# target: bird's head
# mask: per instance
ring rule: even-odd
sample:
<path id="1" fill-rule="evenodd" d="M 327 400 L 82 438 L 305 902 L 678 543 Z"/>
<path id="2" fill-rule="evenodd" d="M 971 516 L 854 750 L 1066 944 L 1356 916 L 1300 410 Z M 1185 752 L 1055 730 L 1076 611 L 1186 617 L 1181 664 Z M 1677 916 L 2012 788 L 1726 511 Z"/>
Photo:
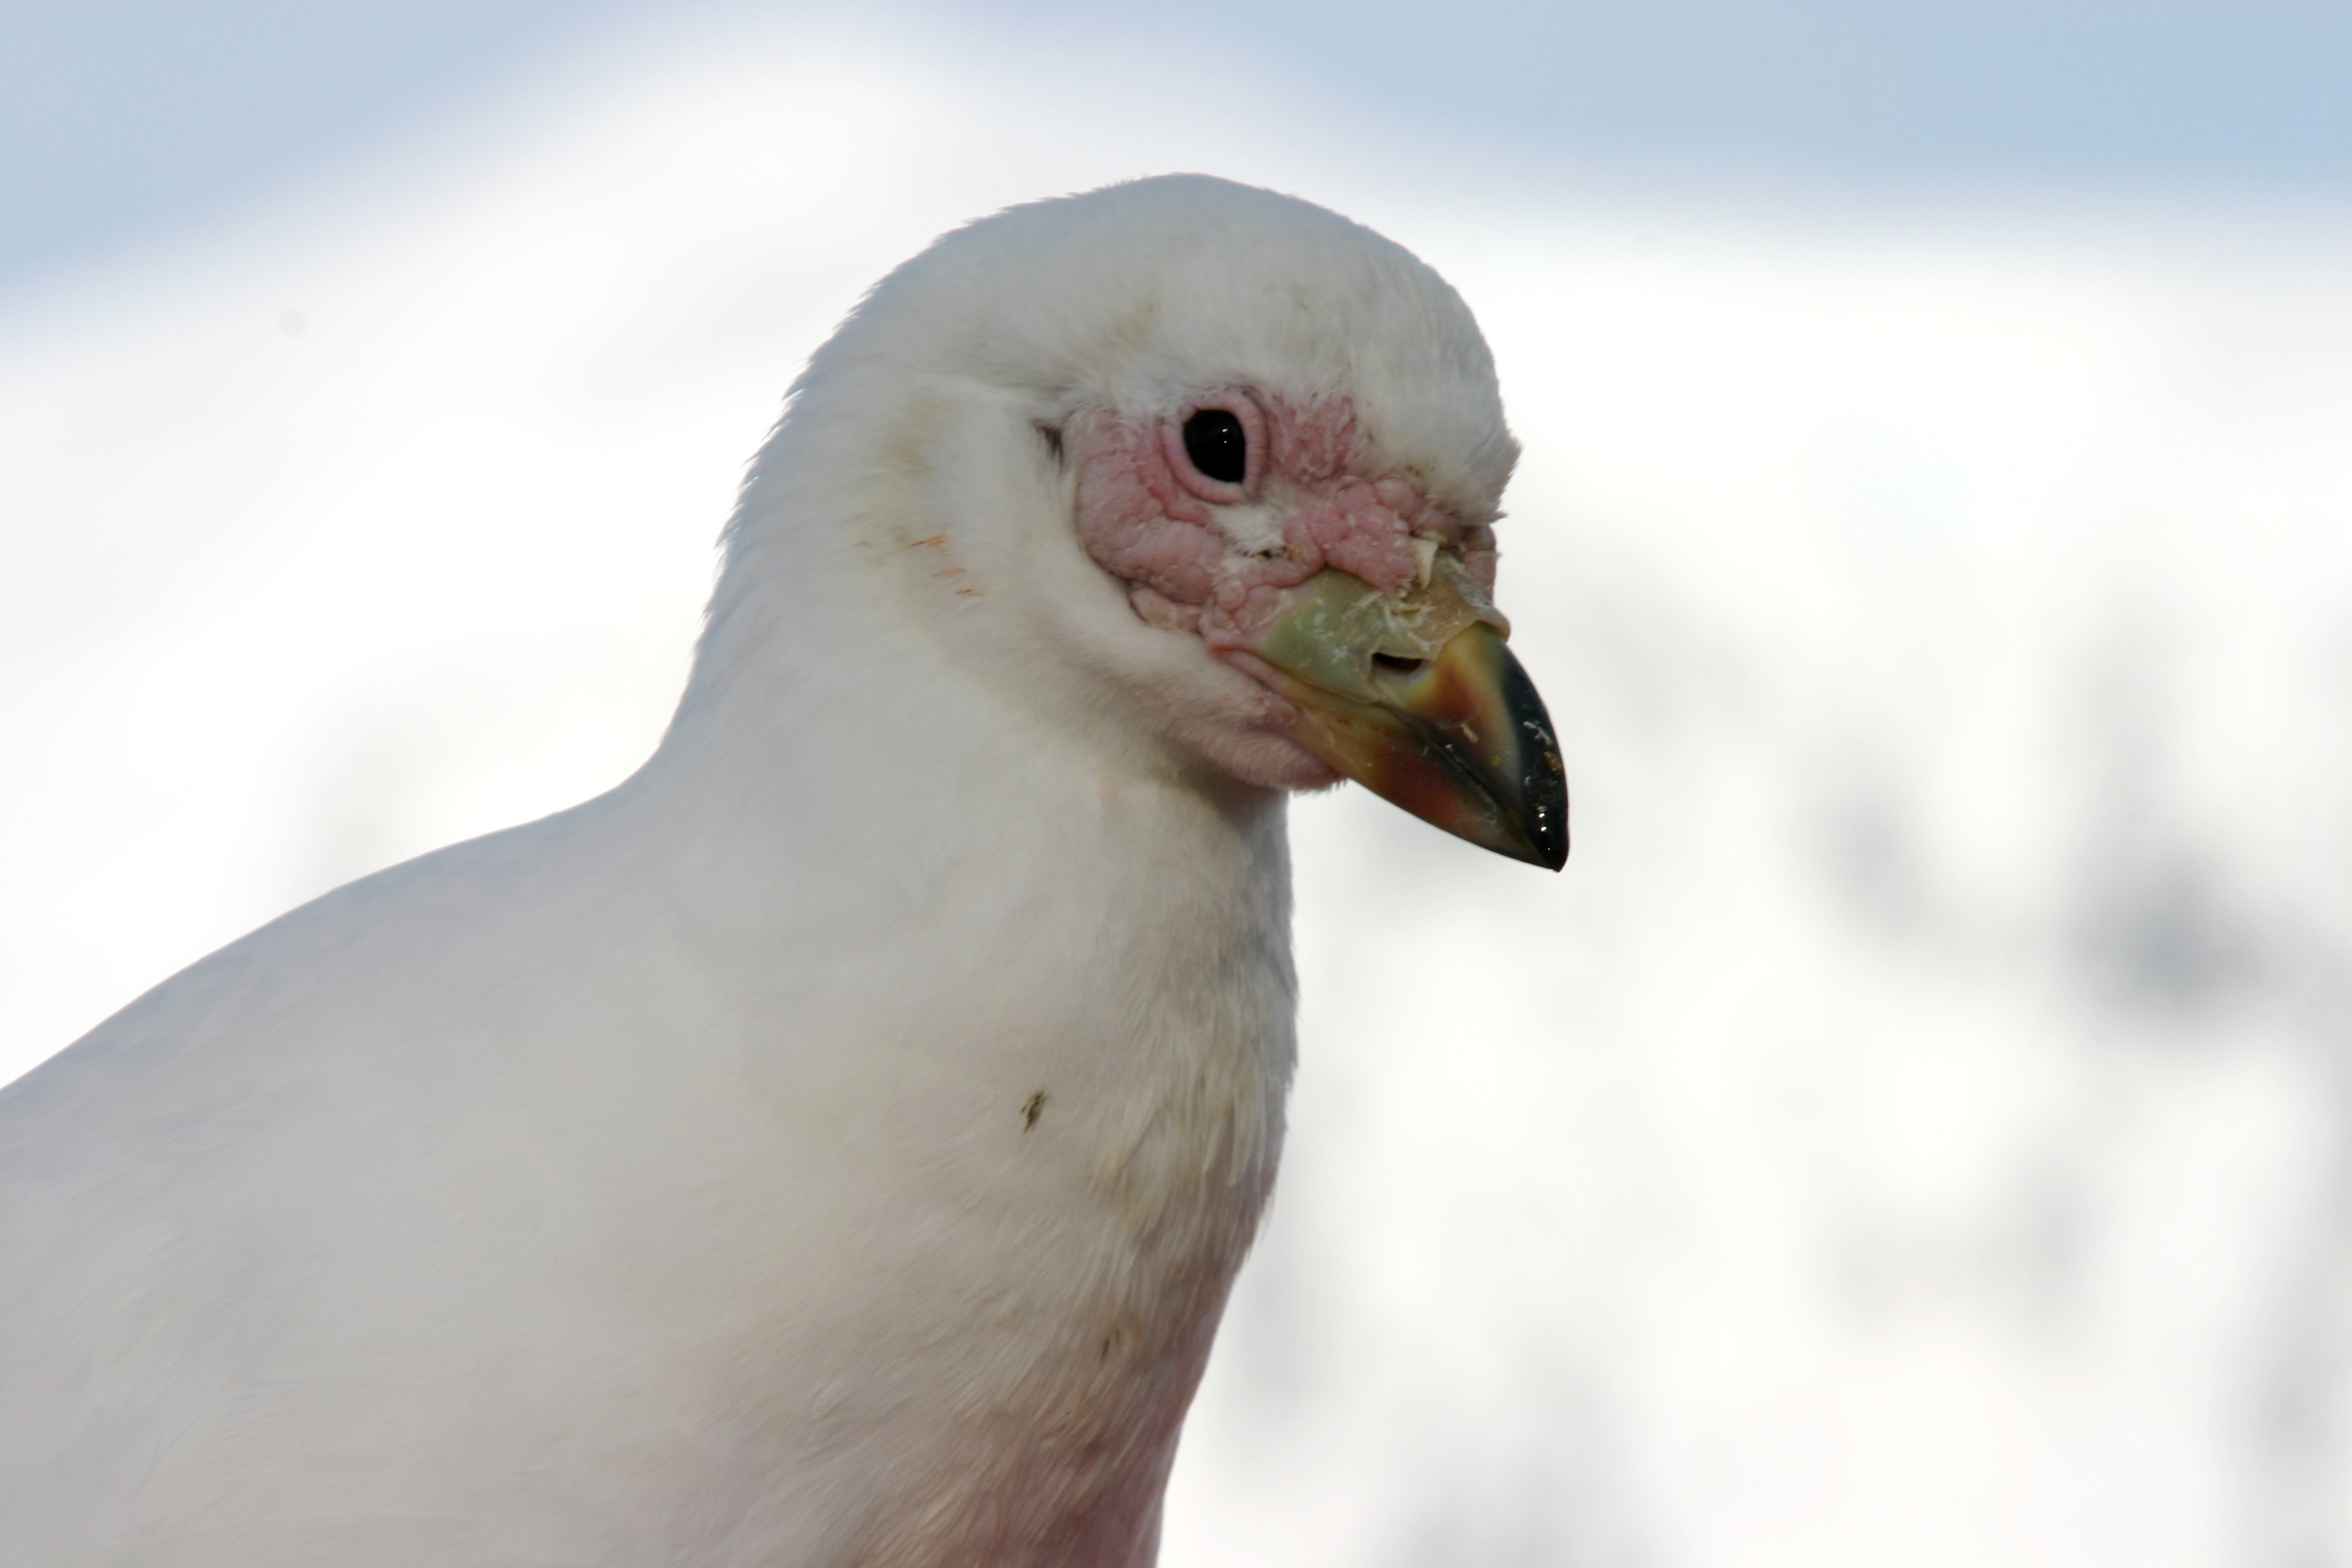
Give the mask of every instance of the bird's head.
<path id="1" fill-rule="evenodd" d="M 1348 776 L 1440 826 L 1507 856 L 1558 868 L 1569 851 L 1562 763 L 1544 706 L 1506 645 L 1509 626 L 1492 603 L 1500 496 L 1516 459 L 1488 352 L 1465 303 L 1434 272 L 1394 243 L 1312 204 L 1204 176 L 1167 176 L 1013 209 L 950 234 L 886 279 L 813 362 L 753 478 L 730 547 L 729 576 L 757 569 L 760 487 L 782 482 L 845 525 L 845 536 L 895 604 L 994 691 L 1142 765 L 1210 769 L 1262 788 L 1315 788 Z"/>

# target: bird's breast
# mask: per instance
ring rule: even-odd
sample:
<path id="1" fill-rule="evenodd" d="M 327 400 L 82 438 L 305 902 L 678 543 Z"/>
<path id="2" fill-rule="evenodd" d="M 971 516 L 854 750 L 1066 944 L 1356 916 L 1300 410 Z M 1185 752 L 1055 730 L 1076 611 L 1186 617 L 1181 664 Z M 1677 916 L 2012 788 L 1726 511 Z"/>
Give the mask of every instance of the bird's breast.
<path id="1" fill-rule="evenodd" d="M 862 1544 L 860 1561 L 897 1563 L 1065 1561 L 1028 1555 L 1040 1542 L 1093 1542 L 1073 1563 L 1118 1562 L 1158 1491 L 1233 1279 L 1251 1242 L 1276 1168 L 1293 1048 L 1293 988 L 1280 900 L 1239 896 L 1164 908 L 1130 898 L 1087 897 L 1100 868 L 1071 870 L 1026 903 L 937 917 L 988 937 L 949 941 L 929 921 L 897 931 L 893 952 L 842 960 L 822 1010 L 798 1004 L 773 1016 L 746 1073 L 772 1126 L 775 1230 L 746 1249 L 770 1260 L 764 1409 L 803 1474 L 888 1478 L 894 1535 Z"/>

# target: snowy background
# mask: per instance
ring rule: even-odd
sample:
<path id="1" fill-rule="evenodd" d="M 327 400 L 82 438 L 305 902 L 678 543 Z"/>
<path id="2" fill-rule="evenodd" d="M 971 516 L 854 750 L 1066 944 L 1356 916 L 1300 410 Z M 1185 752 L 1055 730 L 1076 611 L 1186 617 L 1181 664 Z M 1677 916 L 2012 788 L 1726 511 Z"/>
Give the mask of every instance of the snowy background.
<path id="1" fill-rule="evenodd" d="M 0 5 L 0 1080 L 36 1063 L 162 976 L 299 900 L 424 848 L 561 807 L 617 781 L 654 743 L 682 677 L 732 486 L 798 363 L 871 280 L 946 226 L 1013 201 L 1183 167 L 1272 184 L 1337 206 L 1423 254 L 1479 312 L 1528 457 L 1511 497 L 1501 598 L 1567 742 L 1577 850 L 1559 879 L 1472 851 L 1354 792 L 1296 812 L 1307 1017 L 1290 1163 L 1192 1422 L 1171 1498 L 1168 1564 L 1699 1568 L 2352 1564 L 2352 9 L 2340 5 L 1491 7 L 1003 6 L 822 13 L 551 3 Z"/>

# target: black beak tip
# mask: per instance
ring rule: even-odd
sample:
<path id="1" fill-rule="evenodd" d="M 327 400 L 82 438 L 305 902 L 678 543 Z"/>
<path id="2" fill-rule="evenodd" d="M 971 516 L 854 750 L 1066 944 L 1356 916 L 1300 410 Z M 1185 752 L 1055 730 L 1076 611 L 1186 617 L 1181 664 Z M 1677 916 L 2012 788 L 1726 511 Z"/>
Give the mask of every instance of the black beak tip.
<path id="1" fill-rule="evenodd" d="M 1530 852 L 1524 858 L 1556 872 L 1564 868 L 1570 848 L 1569 801 L 1564 764 L 1548 711 L 1524 669 L 1506 653 L 1507 663 L 1503 682 L 1506 705 L 1518 733 L 1521 761 L 1514 825 Z"/>
<path id="2" fill-rule="evenodd" d="M 1531 781 L 1524 797 L 1528 802 L 1518 823 L 1528 851 L 1524 859 L 1555 872 L 1562 871 L 1570 853 L 1570 840 L 1567 795 L 1556 753 L 1546 753 L 1539 765 L 1548 764 L 1549 778 Z"/>
<path id="3" fill-rule="evenodd" d="M 1538 843 L 1536 863 L 1553 872 L 1563 871 L 1570 855 L 1570 846 L 1568 835 L 1564 828 L 1554 834 L 1549 834 Z"/>

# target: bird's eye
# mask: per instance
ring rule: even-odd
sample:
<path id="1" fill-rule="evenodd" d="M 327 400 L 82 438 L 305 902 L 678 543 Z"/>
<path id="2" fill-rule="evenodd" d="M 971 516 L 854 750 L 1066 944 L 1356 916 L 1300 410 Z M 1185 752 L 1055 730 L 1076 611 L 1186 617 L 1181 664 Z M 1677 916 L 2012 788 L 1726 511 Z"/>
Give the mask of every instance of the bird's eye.
<path id="1" fill-rule="evenodd" d="M 1198 471 L 1204 477 L 1222 483 L 1239 485 L 1245 481 L 1247 470 L 1247 441 L 1243 424 L 1234 414 L 1223 408 L 1205 408 L 1192 414 L 1181 426 L 1185 453 Z"/>

